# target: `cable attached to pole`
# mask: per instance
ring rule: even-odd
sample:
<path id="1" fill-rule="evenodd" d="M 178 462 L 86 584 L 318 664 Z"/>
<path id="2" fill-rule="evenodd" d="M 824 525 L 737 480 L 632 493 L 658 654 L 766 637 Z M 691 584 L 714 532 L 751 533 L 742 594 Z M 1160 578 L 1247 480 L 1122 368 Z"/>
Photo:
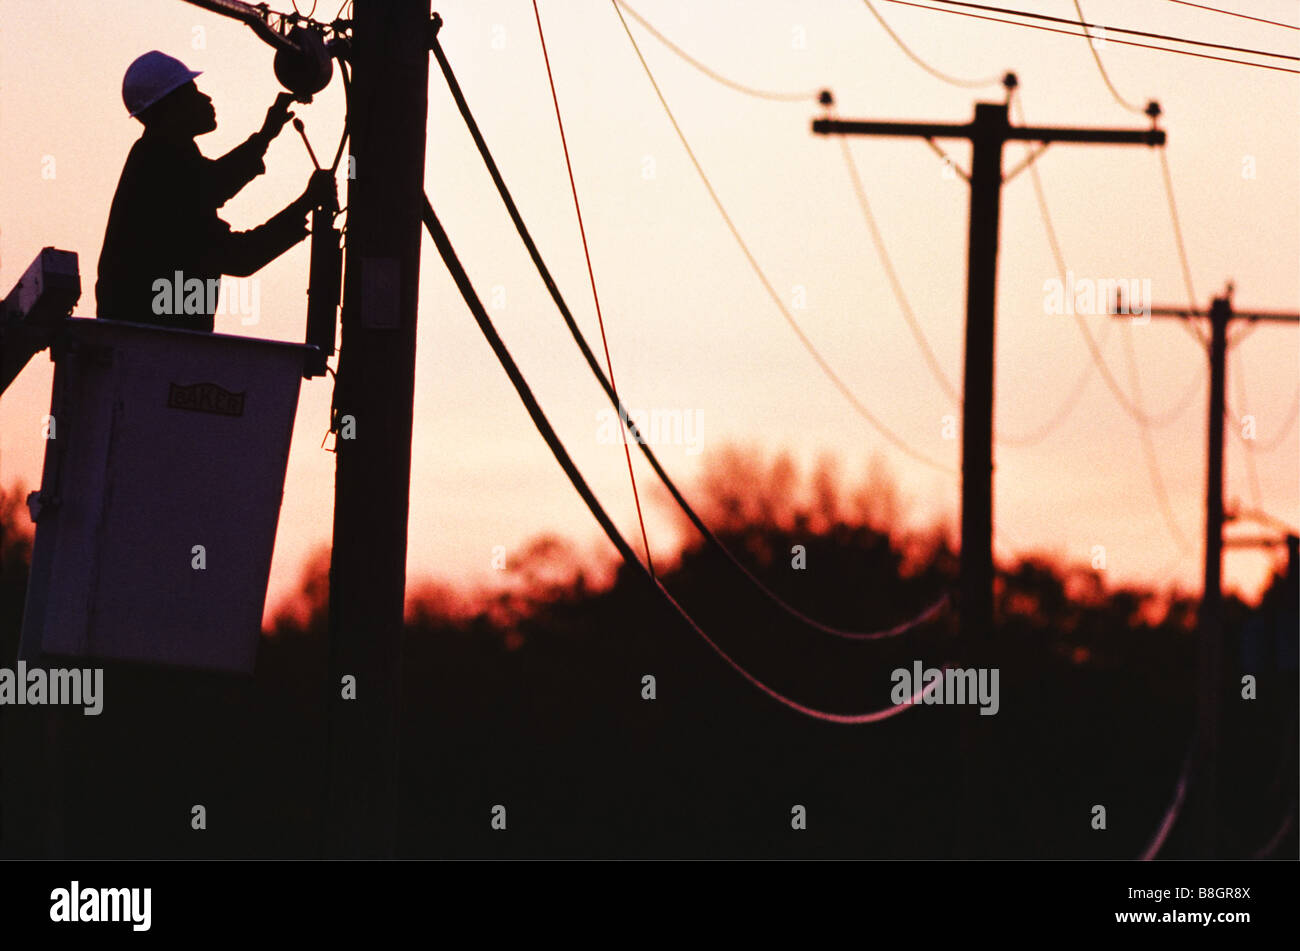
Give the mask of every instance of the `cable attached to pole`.
<path id="1" fill-rule="evenodd" d="M 1122 409 L 1133 419 L 1140 424 L 1154 428 L 1160 428 L 1176 422 L 1192 404 L 1207 373 L 1207 363 L 1199 362 L 1200 370 L 1183 396 L 1165 414 L 1153 415 L 1128 397 L 1106 363 L 1084 318 L 1075 312 L 1074 320 L 1103 380 Z M 1045 191 L 1036 163 L 1028 166 L 1047 240 L 1063 286 L 1068 286 L 1068 270 L 1046 199 Z M 1021 98 L 1018 94 L 1012 99 L 1021 123 L 1025 121 Z"/>
<path id="2" fill-rule="evenodd" d="M 611 0 L 611 4 L 669 121 L 710 197 L 745 258 L 792 331 L 822 372 L 861 417 L 897 448 L 913 459 L 930 467 L 954 476 L 959 474 L 957 470 L 917 450 L 875 416 L 853 392 L 829 363 L 793 317 L 727 211 L 675 117 L 616 0 Z"/>
<path id="3" fill-rule="evenodd" d="M 859 714 L 842 714 L 820 710 L 800 703 L 780 693 L 760 680 L 731 658 L 704 630 L 637 558 L 585 481 L 550 424 L 523 376 L 497 332 L 426 196 L 424 196 L 422 219 L 466 304 L 510 380 L 538 431 L 586 506 L 628 566 L 655 588 L 684 621 L 737 673 L 769 697 L 796 712 L 826 722 L 848 725 L 872 723 L 890 718 L 924 701 L 926 697 L 942 685 L 942 680 L 937 680 L 919 690 L 907 700 L 878 710 Z"/>
<path id="4" fill-rule="evenodd" d="M 1185 756 L 1176 783 L 1173 797 L 1163 816 L 1159 825 L 1151 840 L 1138 858 L 1142 861 L 1150 861 L 1155 859 L 1165 844 L 1179 817 L 1185 800 L 1194 754 L 1190 751 Z"/>
<path id="5" fill-rule="evenodd" d="M 1023 27 L 1035 30 L 1077 38 L 1090 39 L 1085 33 L 1015 20 L 983 15 L 949 7 L 939 7 L 907 0 L 886 0 L 893 4 L 992 22 Z M 1108 43 L 1183 55 L 1213 61 L 1254 67 L 1266 70 L 1300 75 L 1300 70 L 1271 64 L 1236 59 L 1197 52 L 1190 50 L 1138 42 L 1117 38 L 1107 38 Z M 1260 53 L 1265 56 L 1287 58 L 1293 58 L 1287 54 Z M 1025 17 L 1035 15 L 1022 11 L 1009 11 Z M 933 0 L 942 3 L 949 0 Z M 1177 40 L 1190 43 L 1196 41 Z"/>
<path id="6" fill-rule="evenodd" d="M 616 386 L 603 315 L 577 189 L 561 111 L 550 62 L 537 0 L 533 0 L 533 6 L 561 141 L 595 307 L 610 385 L 616 399 L 619 403 Z M 655 573 L 637 485 L 625 428 L 620 428 L 627 466 L 645 553 L 647 569 L 653 578 Z"/>
<path id="7" fill-rule="evenodd" d="M 914 52 L 900 37 L 877 10 L 870 0 L 862 0 L 867 8 L 902 52 L 918 66 L 929 74 L 945 83 L 958 88 L 972 89 L 985 88 L 1002 82 L 1002 74 L 985 79 L 965 79 L 952 76 L 933 67 Z"/>
<path id="8" fill-rule="evenodd" d="M 1288 442 L 1288 437 L 1300 413 L 1300 384 L 1297 384 L 1297 390 L 1295 395 L 1289 403 L 1290 408 L 1280 428 L 1275 436 L 1268 440 L 1252 440 L 1256 452 L 1263 453 L 1269 453 L 1275 451 Z M 1225 402 L 1225 416 L 1234 423 L 1233 428 L 1239 440 L 1246 440 L 1240 425 L 1246 414 L 1239 414 Z"/>
<path id="9" fill-rule="evenodd" d="M 657 29 L 631 6 L 621 0 L 615 0 L 627 14 L 634 18 L 648 33 L 677 56 L 700 72 L 714 81 L 733 90 L 757 99 L 780 102 L 812 102 L 817 100 L 820 90 L 801 92 L 778 92 L 759 89 L 734 81 L 712 69 L 704 63 L 692 56 Z"/>
<path id="10" fill-rule="evenodd" d="M 846 630 L 822 623 L 789 604 L 762 582 L 716 535 L 689 502 L 659 461 L 619 398 L 577 323 L 526 224 L 473 115 L 445 52 L 435 35 L 431 48 L 459 111 L 516 229 L 535 267 L 582 356 L 630 435 L 661 482 L 701 536 L 745 576 L 756 589 L 787 614 L 804 624 L 830 635 L 851 640 L 877 640 L 898 636 L 934 619 L 951 602 L 947 594 L 942 595 L 915 617 L 890 628 L 873 631 Z"/>
<path id="11" fill-rule="evenodd" d="M 1144 109 L 1130 102 L 1120 94 L 1110 78 L 1096 47 L 1096 41 L 1089 31 L 1089 25 L 1082 10 L 1079 0 L 1073 0 L 1073 4 L 1078 15 L 1078 24 L 1081 28 L 1098 71 L 1113 99 L 1126 110 L 1138 114 L 1143 114 Z"/>
<path id="12" fill-rule="evenodd" d="M 882 232 L 871 209 L 863 182 L 853 157 L 847 137 L 840 137 L 840 144 L 843 157 L 859 206 L 895 298 L 931 373 L 946 395 L 958 406 L 962 405 L 962 397 L 943 370 L 912 308 L 885 244 Z"/>
<path id="13" fill-rule="evenodd" d="M 1300 26 L 1280 21 L 1257 17 L 1216 7 L 1196 3 L 1189 0 L 1168 0 L 1170 2 L 1224 15 L 1294 30 L 1300 31 Z"/>
<path id="14" fill-rule="evenodd" d="M 1126 322 L 1124 338 L 1136 404 L 1128 399 L 1108 368 L 1083 316 L 1074 313 L 1075 321 L 1103 378 L 1123 409 L 1137 422 L 1153 488 L 1164 520 L 1181 553 L 1186 554 L 1190 545 L 1174 518 L 1166 487 L 1160 472 L 1151 433 L 1154 427 L 1177 419 L 1191 403 L 1203 377 L 1198 375 L 1186 397 L 1159 422 L 1144 410 L 1136 362 L 1132 350 L 1131 331 Z M 1068 271 L 1049 212 L 1041 179 L 1035 163 L 1028 166 L 1048 241 L 1064 287 L 1068 284 Z M 1023 123 L 1024 111 L 1020 97 L 1016 96 L 1013 103 Z M 1202 375 L 1207 371 L 1206 363 L 1201 363 Z"/>

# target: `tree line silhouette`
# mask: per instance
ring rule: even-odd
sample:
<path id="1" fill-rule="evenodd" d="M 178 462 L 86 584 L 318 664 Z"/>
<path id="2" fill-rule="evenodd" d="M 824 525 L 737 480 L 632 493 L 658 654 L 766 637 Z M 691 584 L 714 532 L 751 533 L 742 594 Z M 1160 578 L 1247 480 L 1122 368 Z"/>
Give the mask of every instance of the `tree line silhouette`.
<path id="1" fill-rule="evenodd" d="M 1003 857 L 1132 857 L 1142 851 L 1170 801 L 1194 722 L 1196 596 L 1111 583 L 1104 572 L 1037 556 L 999 567 L 996 589 L 1000 708 L 981 762 L 965 762 L 958 717 L 978 715 L 973 707 L 920 706 L 882 723 L 853 727 L 814 722 L 777 705 L 729 669 L 631 572 L 549 534 L 508 555 L 501 585 L 474 591 L 432 579 L 410 579 L 403 661 L 399 852 L 410 857 L 817 857 L 942 858 L 959 854 L 960 777 L 966 768 L 991 792 L 986 820 Z M 320 856 L 324 823 L 327 683 L 328 551 L 306 563 L 298 592 L 271 615 L 252 678 L 105 663 L 105 713 L 0 706 L 4 856 L 135 857 Z M 707 456 L 691 499 L 724 543 L 779 596 L 826 623 L 861 629 L 897 625 L 956 585 L 958 558 L 950 525 L 909 526 L 901 493 L 880 465 L 849 487 L 831 459 L 802 474 L 790 458 L 732 446 Z M 677 552 L 655 560 L 661 581 L 734 659 L 771 686 L 814 707 L 852 713 L 887 705 L 893 668 L 945 663 L 958 637 L 950 614 L 901 637 L 867 643 L 832 639 L 773 610 L 719 553 L 697 541 L 683 517 Z M 1269 837 L 1295 796 L 1295 674 L 1285 651 L 1245 649 L 1243 631 L 1295 638 L 1295 580 L 1279 572 L 1256 608 L 1228 597 L 1224 808 L 1230 855 L 1246 855 Z M 0 667 L 15 659 L 32 537 L 21 488 L 0 491 Z M 1258 700 L 1236 702 L 1243 672 L 1258 677 Z M 492 830 L 489 810 L 506 806 L 507 831 Z M 1107 830 L 1090 827 L 1093 805 L 1107 807 Z M 1161 855 L 1177 857 L 1184 847 L 1178 826 Z M 207 810 L 207 830 L 190 827 L 195 803 Z M 807 809 L 807 829 L 790 828 L 794 805 Z M 654 677 L 655 699 L 645 699 L 645 676 Z M 1294 829 L 1280 854 L 1295 853 Z M 800 545 L 806 568 L 791 564 Z"/>

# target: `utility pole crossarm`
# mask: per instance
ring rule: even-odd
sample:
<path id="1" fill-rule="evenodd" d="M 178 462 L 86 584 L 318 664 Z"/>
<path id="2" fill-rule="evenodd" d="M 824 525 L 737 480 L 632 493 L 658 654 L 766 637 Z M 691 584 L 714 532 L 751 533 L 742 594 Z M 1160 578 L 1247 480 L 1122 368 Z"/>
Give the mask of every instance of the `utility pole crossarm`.
<path id="1" fill-rule="evenodd" d="M 970 138 L 974 127 L 969 123 L 918 123 L 882 121 L 821 119 L 815 119 L 812 125 L 813 133 L 825 135 L 877 135 L 908 136 L 926 138 Z"/>
<path id="2" fill-rule="evenodd" d="M 1003 140 L 1105 144 L 1145 144 L 1153 146 L 1165 145 L 1166 133 L 1159 129 L 1134 130 L 1128 129 L 1019 127 L 1007 125 L 999 132 Z M 812 132 L 822 135 L 877 135 L 969 139 L 975 131 L 974 123 L 923 123 L 859 120 L 817 119 L 812 122 Z"/>
<path id="3" fill-rule="evenodd" d="M 1231 313 L 1232 319 L 1243 320 L 1255 322 L 1300 323 L 1300 313 L 1269 311 L 1242 312 L 1234 309 Z M 1203 318 L 1211 316 L 1210 311 L 1196 310 L 1185 307 L 1153 306 L 1150 310 L 1150 316 L 1190 318 Z M 1120 313 L 1112 316 L 1125 316 Z"/>
<path id="4" fill-rule="evenodd" d="M 1046 143 L 1060 142 L 1082 144 L 1146 144 L 1152 146 L 1163 146 L 1166 141 L 1166 133 L 1159 129 L 1134 130 L 1093 128 L 1050 128 L 1009 126 L 1004 137 L 1011 140 L 1036 141 Z"/>
<path id="5" fill-rule="evenodd" d="M 1234 318 L 1251 322 L 1267 322 L 1300 323 L 1300 313 L 1291 313 L 1271 311 L 1243 312 L 1234 311 Z"/>

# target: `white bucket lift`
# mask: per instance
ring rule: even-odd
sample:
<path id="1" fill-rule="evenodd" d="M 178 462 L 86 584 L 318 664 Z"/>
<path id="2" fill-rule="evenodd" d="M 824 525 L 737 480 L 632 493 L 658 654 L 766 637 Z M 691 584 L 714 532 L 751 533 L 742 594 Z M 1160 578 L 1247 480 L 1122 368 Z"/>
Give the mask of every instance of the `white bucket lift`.
<path id="1" fill-rule="evenodd" d="M 306 358 L 317 349 L 305 345 L 86 319 L 68 319 L 51 353 L 56 362 L 50 424 L 41 488 L 28 499 L 36 530 L 20 653 L 31 662 L 46 654 L 123 660 L 251 673 L 256 653 L 298 395 Z"/>

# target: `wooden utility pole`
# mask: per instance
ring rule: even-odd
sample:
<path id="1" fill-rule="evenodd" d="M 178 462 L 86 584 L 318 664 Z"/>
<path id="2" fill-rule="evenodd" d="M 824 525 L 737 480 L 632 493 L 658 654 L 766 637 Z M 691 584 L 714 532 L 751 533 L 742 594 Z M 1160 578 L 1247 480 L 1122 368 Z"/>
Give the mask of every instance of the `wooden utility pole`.
<path id="1" fill-rule="evenodd" d="M 991 637 L 993 613 L 992 498 L 993 446 L 994 339 L 996 284 L 1003 146 L 1008 141 L 1051 143 L 1133 144 L 1164 145 L 1165 133 L 1157 129 L 1129 130 L 1078 128 L 1017 127 L 1009 124 L 1007 103 L 977 103 L 971 123 L 957 124 L 818 119 L 812 123 L 814 133 L 826 135 L 867 135 L 968 140 L 972 146 L 970 216 L 968 234 L 967 295 L 963 411 L 960 616 L 963 636 L 970 641 Z M 1007 86 L 1014 89 L 1015 77 L 1008 75 Z"/>
<path id="2" fill-rule="evenodd" d="M 427 112 L 429 0 L 354 0 L 350 131 L 356 179 L 348 179 L 348 232 L 340 356 L 335 395 L 337 463 L 330 584 L 329 739 L 327 852 L 336 856 L 373 857 L 393 855 L 396 823 L 401 641 L 403 629 L 421 220 Z M 354 685 L 355 694 L 345 693 L 345 681 Z"/>
<path id="3" fill-rule="evenodd" d="M 972 143 L 972 168 L 967 180 L 971 190 L 968 232 L 967 289 L 963 394 L 961 540 L 958 614 L 962 648 L 968 666 L 997 667 L 993 647 L 994 599 L 993 520 L 993 418 L 996 284 L 1003 146 L 1009 141 L 1088 143 L 1164 145 L 1165 133 L 1153 127 L 1158 110 L 1152 105 L 1152 128 L 1145 130 L 1021 127 L 1010 125 L 1007 103 L 976 103 L 972 121 L 964 124 L 815 119 L 812 132 L 827 135 L 864 135 L 920 137 L 934 145 L 934 139 L 961 139 Z M 960 852 L 969 858 L 997 851 L 993 829 L 996 804 L 980 771 L 989 750 L 982 716 L 962 719 L 962 744 L 965 766 Z M 1013 73 L 1003 80 L 1009 96 L 1017 84 Z"/>
<path id="4" fill-rule="evenodd" d="M 1166 306 L 1151 307 L 1150 316 L 1185 318 L 1208 317 L 1211 331 L 1208 346 L 1210 384 L 1207 426 L 1207 462 L 1204 579 L 1199 621 L 1200 635 L 1198 649 L 1196 750 L 1188 792 L 1188 815 L 1193 828 L 1193 847 L 1198 858 L 1215 858 L 1218 851 L 1218 789 L 1222 699 L 1224 690 L 1222 655 L 1224 632 L 1222 578 L 1224 507 L 1223 499 L 1224 421 L 1226 414 L 1226 364 L 1229 324 L 1234 320 L 1300 323 L 1300 314 L 1259 311 L 1239 314 L 1233 310 L 1230 283 L 1222 295 L 1214 298 L 1208 311 Z"/>

